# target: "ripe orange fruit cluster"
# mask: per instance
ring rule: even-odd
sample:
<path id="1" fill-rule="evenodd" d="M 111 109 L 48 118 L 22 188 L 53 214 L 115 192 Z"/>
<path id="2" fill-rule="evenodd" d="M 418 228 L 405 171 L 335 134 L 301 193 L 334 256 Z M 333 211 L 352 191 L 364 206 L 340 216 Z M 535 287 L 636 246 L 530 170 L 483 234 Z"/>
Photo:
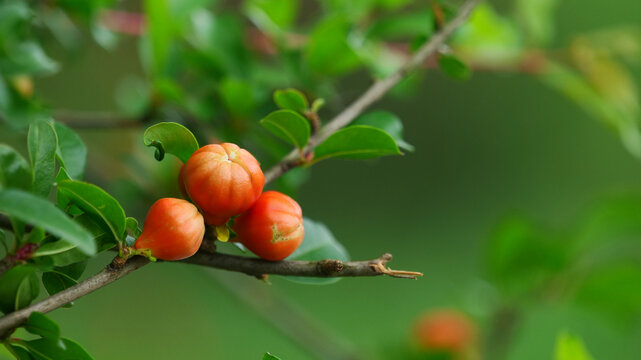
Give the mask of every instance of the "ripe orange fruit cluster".
<path id="1" fill-rule="evenodd" d="M 178 180 L 183 195 L 191 199 L 195 205 L 185 200 L 166 198 L 161 199 L 154 203 L 147 214 L 142 233 L 133 246 L 138 250 L 150 251 L 151 256 L 165 260 L 177 260 L 186 258 L 196 253 L 200 246 L 205 232 L 205 224 L 223 228 L 231 218 L 238 215 L 234 222 L 233 229 L 239 236 L 231 241 L 240 242 L 261 258 L 273 261 L 283 260 L 294 252 L 302 243 L 304 236 L 302 210 L 295 200 L 284 194 L 274 191 L 262 193 L 265 181 L 263 173 L 258 162 L 248 151 L 230 143 L 206 145 L 195 151 L 181 169 Z"/>

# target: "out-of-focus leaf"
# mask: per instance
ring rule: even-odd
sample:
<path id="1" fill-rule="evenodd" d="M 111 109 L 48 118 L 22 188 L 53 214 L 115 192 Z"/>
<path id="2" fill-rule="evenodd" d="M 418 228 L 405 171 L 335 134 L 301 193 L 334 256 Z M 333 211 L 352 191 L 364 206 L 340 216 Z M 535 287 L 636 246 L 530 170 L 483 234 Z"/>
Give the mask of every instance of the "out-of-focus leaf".
<path id="1" fill-rule="evenodd" d="M 8 51 L 8 58 L 11 60 L 12 64 L 10 68 L 12 72 L 18 74 L 22 73 L 26 74 L 43 75 L 48 75 L 56 72 L 59 68 L 58 64 L 46 55 L 44 51 L 38 43 L 28 41 L 26 42 L 22 42 L 14 48 Z"/>
<path id="2" fill-rule="evenodd" d="M 439 54 L 438 61 L 439 67 L 444 73 L 452 78 L 459 80 L 465 80 L 470 78 L 471 74 L 471 70 L 466 64 L 456 57 L 452 55 L 446 54 Z"/>
<path id="3" fill-rule="evenodd" d="M 274 34 L 278 34 L 283 30 L 287 30 L 294 24 L 299 8 L 299 0 L 248 0 L 245 5 L 245 10 L 251 20 L 262 30 Z"/>
<path id="4" fill-rule="evenodd" d="M 95 254 L 96 246 L 90 233 L 71 219 L 63 212 L 51 203 L 41 198 L 19 190 L 2 190 L 0 193 L 0 211 L 23 221 L 37 227 L 41 227 L 49 233 L 59 237 L 76 245 L 85 253 L 89 255 Z"/>
<path id="5" fill-rule="evenodd" d="M 32 181 L 30 168 L 27 162 L 19 153 L 9 146 L 4 144 L 0 144 L 0 189 L 5 188 L 17 188 L 25 190 L 29 190 Z"/>
<path id="6" fill-rule="evenodd" d="M 156 148 L 155 158 L 160 161 L 164 158 L 165 153 L 171 154 L 177 157 L 185 164 L 189 158 L 199 147 L 198 143 L 192 132 L 182 125 L 172 122 L 162 122 L 148 128 L 144 134 L 143 139 L 145 146 L 152 146 Z"/>
<path id="7" fill-rule="evenodd" d="M 59 339 L 60 335 L 60 328 L 57 323 L 48 317 L 43 314 L 39 312 L 32 312 L 24 326 L 25 330 L 31 333 L 51 340 L 55 340 Z"/>
<path id="8" fill-rule="evenodd" d="M 116 199 L 97 186 L 89 183 L 79 181 L 67 180 L 63 180 L 58 183 L 58 191 L 66 196 L 72 203 L 80 208 L 86 213 L 103 222 L 109 229 L 116 239 L 120 240 L 124 238 L 126 227 L 126 219 L 124 211 Z"/>
<path id="9" fill-rule="evenodd" d="M 403 140 L 403 125 L 400 119 L 394 114 L 386 111 L 378 110 L 373 111 L 361 115 L 354 120 L 351 124 L 354 125 L 365 125 L 381 129 L 391 136 L 396 142 L 399 147 L 407 151 L 414 151 L 414 146 L 408 143 Z"/>
<path id="10" fill-rule="evenodd" d="M 287 109 L 295 111 L 304 114 L 309 107 L 308 101 L 304 94 L 298 90 L 289 88 L 291 89 L 277 90 L 274 93 L 274 102 L 282 109 Z"/>
<path id="11" fill-rule="evenodd" d="M 515 5 L 516 15 L 523 27 L 531 43 L 535 45 L 547 45 L 553 39 L 555 27 L 554 22 L 554 14 L 559 3 L 559 0 L 517 0 Z"/>
<path id="12" fill-rule="evenodd" d="M 327 19 L 317 24 L 308 41 L 305 51 L 305 55 L 310 66 L 313 70 L 319 73 L 329 75 L 338 75 L 343 74 L 357 67 L 360 63 L 359 58 L 350 45 L 348 41 L 349 29 L 349 23 L 345 20 L 337 17 Z"/>
<path id="13" fill-rule="evenodd" d="M 419 35 L 428 37 L 434 32 L 434 16 L 432 11 L 427 10 L 415 11 L 398 15 L 383 18 L 374 22 L 367 31 L 366 36 L 389 40 L 394 40 L 412 38 Z"/>
<path id="14" fill-rule="evenodd" d="M 40 355 L 37 358 L 47 360 L 62 359 L 85 360 L 93 360 L 93 357 L 87 353 L 85 349 L 74 341 L 64 338 L 61 339 L 62 341 L 43 338 L 35 340 L 22 342 L 32 353 Z"/>
<path id="15" fill-rule="evenodd" d="M 349 255 L 343 246 L 336 240 L 331 232 L 324 224 L 305 218 L 304 219 L 305 237 L 300 247 L 291 255 L 286 259 L 291 260 L 297 260 L 314 261 L 326 259 L 331 259 L 345 261 L 349 261 Z M 330 284 L 338 281 L 341 278 L 319 278 L 297 277 L 284 277 L 287 279 L 297 282 L 313 284 Z"/>
<path id="16" fill-rule="evenodd" d="M 369 126 L 361 125 L 353 125 L 335 132 L 316 148 L 314 152 L 314 163 L 331 157 L 350 159 L 366 159 L 390 155 L 401 155 L 395 140 L 383 130 Z"/>
<path id="17" fill-rule="evenodd" d="M 582 281 L 575 297 L 576 301 L 611 316 L 616 319 L 622 321 L 629 321 L 641 313 L 641 289 L 636 286 L 631 286 L 631 284 L 637 284 L 641 282 L 641 268 L 636 264 L 625 262 L 619 262 L 615 264 L 605 268 L 600 267 L 595 269 L 591 269 L 591 273 Z"/>
<path id="18" fill-rule="evenodd" d="M 490 278 L 504 293 L 521 295 L 540 285 L 565 268 L 568 263 L 568 255 L 567 242 L 562 242 L 554 236 L 543 232 L 537 229 L 529 222 L 520 218 L 509 218 L 499 225 L 490 238 L 487 262 Z"/>
<path id="19" fill-rule="evenodd" d="M 600 94 L 580 75 L 574 71 L 562 65 L 548 61 L 545 66 L 539 74 L 539 79 L 545 83 L 563 94 L 572 100 L 585 111 L 592 116 L 617 130 L 622 141 L 627 150 L 636 157 L 641 158 L 641 133 L 636 112 L 621 106 L 618 99 L 617 104 L 609 101 Z"/>
<path id="20" fill-rule="evenodd" d="M 81 180 L 84 175 L 87 152 L 87 148 L 81 139 L 74 131 L 62 124 L 55 122 L 54 125 L 58 140 L 56 153 L 58 160 L 67 173 L 72 179 Z"/>
<path id="21" fill-rule="evenodd" d="M 30 126 L 28 136 L 28 147 L 32 170 L 32 183 L 34 193 L 42 197 L 47 197 L 52 186 L 55 174 L 55 158 L 58 140 L 53 125 L 47 121 L 38 121 Z"/>
<path id="22" fill-rule="evenodd" d="M 583 341 L 580 337 L 571 335 L 564 332 L 557 337 L 557 340 L 555 350 L 555 360 L 593 360 L 593 358 L 588 352 L 584 345 Z"/>
<path id="23" fill-rule="evenodd" d="M 6 314 L 13 311 L 23 308 L 29 305 L 38 295 L 40 287 L 36 274 L 37 268 L 32 265 L 26 264 L 16 266 L 10 269 L 0 277 L 0 310 Z"/>
<path id="24" fill-rule="evenodd" d="M 308 120 L 304 118 L 298 113 L 291 110 L 279 110 L 271 113 L 261 120 L 260 121 L 262 126 L 281 139 L 301 149 L 306 145 L 309 139 L 311 130 L 310 125 Z"/>
<path id="25" fill-rule="evenodd" d="M 253 114 L 255 108 L 254 91 L 252 84 L 242 79 L 226 78 L 220 85 L 220 89 L 223 102 L 228 111 L 235 117 L 246 118 L 250 118 Z"/>
<path id="26" fill-rule="evenodd" d="M 158 77 L 163 77 L 167 74 L 169 63 L 170 53 L 175 32 L 174 24 L 171 20 L 173 18 L 169 4 L 169 0 L 144 0 L 144 7 L 146 24 L 149 40 L 149 44 L 151 48 L 151 63 L 153 74 Z"/>
<path id="27" fill-rule="evenodd" d="M 494 65 L 498 64 L 515 62 L 520 60 L 522 48 L 522 41 L 517 26 L 510 20 L 497 15 L 489 3 L 481 3 L 474 11 L 469 20 L 457 30 L 451 42 L 456 51 L 462 58 L 479 63 Z"/>
<path id="28" fill-rule="evenodd" d="M 0 6 L 0 34 L 6 34 L 11 32 L 16 25 L 30 18 L 34 14 L 27 4 L 27 3 L 19 1 L 13 1 L 9 2 L 3 2 Z"/>

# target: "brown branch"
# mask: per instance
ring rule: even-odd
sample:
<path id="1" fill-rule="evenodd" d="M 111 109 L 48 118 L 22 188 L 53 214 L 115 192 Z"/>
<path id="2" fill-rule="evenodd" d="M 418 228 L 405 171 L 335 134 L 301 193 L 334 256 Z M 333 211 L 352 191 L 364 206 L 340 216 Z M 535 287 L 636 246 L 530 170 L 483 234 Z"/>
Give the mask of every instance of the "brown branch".
<path id="1" fill-rule="evenodd" d="M 193 256 L 180 262 L 243 273 L 254 276 L 261 276 L 267 274 L 313 277 L 361 277 L 386 275 L 394 277 L 415 278 L 423 275 L 417 272 L 395 271 L 384 266 L 393 257 L 389 254 L 385 254 L 374 260 L 344 262 L 337 260 L 305 261 L 286 261 L 272 262 L 260 259 L 216 253 L 199 252 Z M 0 339 L 9 335 L 17 327 L 24 323 L 32 312 L 49 312 L 113 282 L 148 264 L 148 259 L 141 257 L 134 257 L 121 266 L 115 266 L 116 259 L 106 268 L 99 273 L 74 286 L 62 291 L 26 308 L 10 313 L 0 319 Z"/>
<path id="2" fill-rule="evenodd" d="M 380 99 L 404 78 L 409 73 L 421 66 L 430 56 L 436 53 L 454 31 L 464 23 L 480 0 L 467 0 L 460 8 L 459 13 L 426 43 L 402 66 L 396 71 L 387 77 L 375 82 L 358 98 L 336 116 L 319 131 L 311 137 L 303 152 L 307 153 L 311 151 L 333 133 L 347 125 L 371 105 Z M 296 161 L 300 153 L 295 149 L 279 163 L 274 166 L 265 173 L 266 181 L 270 181 L 278 177 L 291 168 L 291 164 Z"/>

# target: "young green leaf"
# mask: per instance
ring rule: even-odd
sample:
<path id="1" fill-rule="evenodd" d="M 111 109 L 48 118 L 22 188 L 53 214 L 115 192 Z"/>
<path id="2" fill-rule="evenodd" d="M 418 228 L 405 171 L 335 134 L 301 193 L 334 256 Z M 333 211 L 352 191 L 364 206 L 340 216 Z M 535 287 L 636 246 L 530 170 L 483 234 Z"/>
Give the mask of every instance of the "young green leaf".
<path id="1" fill-rule="evenodd" d="M 80 250 L 89 255 L 95 254 L 96 248 L 92 235 L 71 219 L 62 211 L 51 203 L 41 198 L 26 192 L 18 190 L 0 190 L 0 211 L 34 226 L 43 228 L 47 232 L 63 239 L 78 246 Z"/>
<path id="2" fill-rule="evenodd" d="M 408 143 L 403 140 L 403 125 L 400 119 L 394 114 L 386 111 L 376 110 L 364 114 L 355 119 L 352 123 L 352 125 L 366 125 L 381 129 L 389 134 L 396 142 L 399 147 L 407 151 L 414 151 L 414 146 Z"/>
<path id="3" fill-rule="evenodd" d="M 139 226 L 137 219 L 131 217 L 127 217 L 126 220 L 126 224 L 127 228 L 135 237 L 139 237 L 142 232 Z"/>
<path id="4" fill-rule="evenodd" d="M 593 358 L 588 352 L 581 338 L 577 336 L 573 336 L 568 334 L 564 332 L 560 334 L 557 338 L 556 346 L 555 351 L 555 360 L 593 360 Z"/>
<path id="5" fill-rule="evenodd" d="M 49 295 L 53 295 L 68 288 L 77 284 L 77 281 L 68 275 L 57 271 L 50 271 L 42 274 L 42 282 Z"/>
<path id="6" fill-rule="evenodd" d="M 304 219 L 305 236 L 301 246 L 286 260 L 293 260 L 314 261 L 326 259 L 332 259 L 344 261 L 349 261 L 349 255 L 343 246 L 336 240 L 331 232 L 324 224 L 305 218 Z M 296 277 L 284 277 L 287 279 L 296 282 L 314 284 L 329 284 L 337 282 L 340 278 L 318 278 Z"/>
<path id="7" fill-rule="evenodd" d="M 65 359 L 82 360 L 93 360 L 93 357 L 81 346 L 77 343 L 69 339 L 63 338 L 60 340 L 62 341 L 45 338 L 34 340 L 21 342 L 21 345 L 23 345 L 40 359 L 49 360 Z"/>
<path id="8" fill-rule="evenodd" d="M 402 154 L 398 148 L 395 140 L 383 130 L 364 125 L 356 125 L 347 127 L 336 132 L 329 137 L 315 149 L 313 162 L 317 162 L 331 157 L 350 159 L 365 159 L 391 155 L 398 155 Z"/>
<path id="9" fill-rule="evenodd" d="M 62 167 L 72 179 L 79 180 L 83 179 L 86 163 L 87 149 L 80 137 L 71 129 L 57 122 L 54 122 L 54 128 L 57 135 L 58 142 L 57 146 L 56 155 Z"/>
<path id="10" fill-rule="evenodd" d="M 32 312 L 29 317 L 28 320 L 24 326 L 25 330 L 33 334 L 52 340 L 58 340 L 60 337 L 60 328 L 58 324 L 54 321 L 40 312 Z"/>
<path id="11" fill-rule="evenodd" d="M 144 134 L 143 139 L 145 146 L 152 146 L 156 148 L 155 157 L 159 162 L 164 158 L 164 154 L 168 153 L 177 157 L 185 164 L 190 156 L 200 147 L 192 132 L 182 125 L 172 122 L 162 122 L 148 128 Z"/>
<path id="12" fill-rule="evenodd" d="M 123 209 L 116 199 L 97 186 L 89 183 L 79 181 L 67 180 L 63 180 L 58 183 L 58 191 L 66 196 L 70 201 L 88 214 L 93 216 L 94 218 L 99 219 L 107 226 L 115 238 L 119 240 L 124 238 L 126 227 L 126 217 Z"/>
<path id="13" fill-rule="evenodd" d="M 438 61 L 439 67 L 444 73 L 452 78 L 459 80 L 465 80 L 471 77 L 471 71 L 469 67 L 455 56 L 446 54 L 439 54 Z"/>
<path id="14" fill-rule="evenodd" d="M 38 295 L 40 287 L 36 274 L 37 268 L 29 264 L 15 266 L 10 269 L 0 277 L 0 310 L 6 314 L 13 311 L 23 308 L 29 305 Z"/>
<path id="15" fill-rule="evenodd" d="M 273 95 L 275 103 L 282 109 L 292 110 L 302 114 L 306 114 L 305 113 L 309 107 L 308 101 L 303 93 L 295 89 L 289 88 L 282 90 L 276 90 Z"/>
<path id="16" fill-rule="evenodd" d="M 9 146 L 4 144 L 0 144 L 0 189 L 5 188 L 17 188 L 25 190 L 29 190 L 31 182 L 31 173 L 29 165 L 23 157 L 19 153 Z"/>
<path id="17" fill-rule="evenodd" d="M 52 186 L 55 174 L 55 157 L 57 146 L 57 139 L 55 131 L 52 124 L 47 121 L 38 121 L 29 126 L 28 139 L 28 147 L 32 170 L 32 180 L 33 192 L 37 195 L 43 197 L 47 197 Z"/>
<path id="18" fill-rule="evenodd" d="M 260 121 L 261 125 L 281 139 L 301 149 L 307 144 L 310 136 L 311 130 L 309 122 L 299 114 L 291 110 L 279 110 L 269 114 L 263 119 Z"/>

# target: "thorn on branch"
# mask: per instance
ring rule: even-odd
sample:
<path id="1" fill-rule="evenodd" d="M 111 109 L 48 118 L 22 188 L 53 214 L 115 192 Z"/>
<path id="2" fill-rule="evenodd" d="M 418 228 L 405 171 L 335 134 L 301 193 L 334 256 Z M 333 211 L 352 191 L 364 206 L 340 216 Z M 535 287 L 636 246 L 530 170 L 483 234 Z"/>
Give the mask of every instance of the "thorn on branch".
<path id="1" fill-rule="evenodd" d="M 395 270 L 385 266 L 388 262 L 392 260 L 392 255 L 388 253 L 384 253 L 381 257 L 377 259 L 373 262 L 369 264 L 371 268 L 373 268 L 376 273 L 382 274 L 397 278 L 417 279 L 418 276 L 423 276 L 423 274 L 419 272 Z"/>

